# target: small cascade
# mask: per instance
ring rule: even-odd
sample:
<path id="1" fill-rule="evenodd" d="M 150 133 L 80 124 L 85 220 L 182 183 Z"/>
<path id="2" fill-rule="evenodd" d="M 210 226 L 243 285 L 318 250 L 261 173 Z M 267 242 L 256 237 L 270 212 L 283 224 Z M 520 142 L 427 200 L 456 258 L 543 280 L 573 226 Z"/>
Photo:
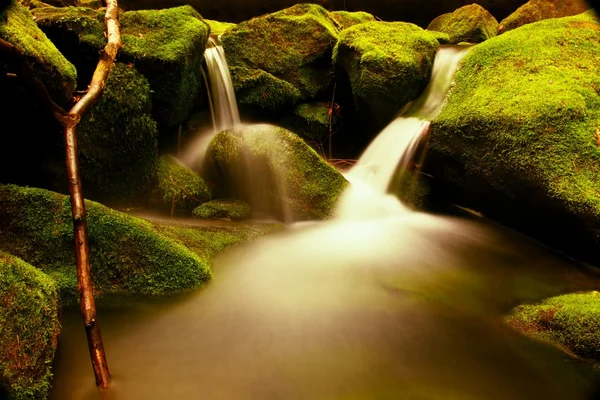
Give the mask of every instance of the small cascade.
<path id="1" fill-rule="evenodd" d="M 439 114 L 443 106 L 455 72 L 461 59 L 465 56 L 471 45 L 447 45 L 440 48 L 435 59 L 430 83 L 420 97 L 413 102 L 374 139 L 361 156 L 355 166 L 345 176 L 352 184 L 350 189 L 343 195 L 336 213 L 340 218 L 366 218 L 383 217 L 409 211 L 396 197 L 388 194 L 390 184 L 393 178 L 410 170 L 421 139 L 427 135 L 431 121 Z"/>

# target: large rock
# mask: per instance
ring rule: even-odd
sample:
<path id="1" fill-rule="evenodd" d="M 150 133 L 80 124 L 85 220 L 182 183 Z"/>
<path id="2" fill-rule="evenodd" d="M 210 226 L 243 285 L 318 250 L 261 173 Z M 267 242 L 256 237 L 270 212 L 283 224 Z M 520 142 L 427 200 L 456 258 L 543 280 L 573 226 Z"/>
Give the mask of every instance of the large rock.
<path id="1" fill-rule="evenodd" d="M 232 73 L 232 78 L 238 102 L 243 105 L 248 105 L 265 109 L 275 109 L 313 98 L 324 92 L 331 80 L 329 73 L 332 48 L 337 38 L 337 29 L 334 22 L 324 8 L 313 4 L 299 4 L 287 9 L 243 22 L 225 32 L 221 38 Z"/>
<path id="2" fill-rule="evenodd" d="M 543 21 L 525 26 L 479 44 L 464 58 L 455 78 L 455 85 L 446 106 L 431 125 L 429 171 L 434 177 L 435 191 L 445 199 L 476 209 L 487 215 L 580 258 L 600 264 L 600 129 L 600 72 L 597 67 L 597 56 L 600 51 L 599 35 L 600 25 L 590 12 L 577 16 Z"/>
<path id="3" fill-rule="evenodd" d="M 500 33 L 514 29 L 523 25 L 551 18 L 557 18 L 575 15 L 584 12 L 590 8 L 588 3 L 584 0 L 531 0 L 520 7 L 514 12 L 500 22 L 499 29 Z"/>
<path id="4" fill-rule="evenodd" d="M 149 222 L 111 209 L 91 201 L 86 201 L 92 277 L 96 294 L 126 291 L 133 293 L 154 294 L 179 291 L 198 287 L 212 276 L 208 261 L 191 252 L 181 244 L 164 237 Z M 57 281 L 63 302 L 72 303 L 77 301 L 77 282 L 73 248 L 74 244 L 70 202 L 68 196 L 40 189 L 19 187 L 12 185 L 0 185 L 0 250 L 7 251 L 38 267 Z"/>
<path id="5" fill-rule="evenodd" d="M 415 99 L 423 90 L 429 81 L 435 56 L 439 43 L 432 34 L 412 24 L 397 22 L 368 22 L 354 26 L 342 31 L 333 53 L 333 58 L 336 68 L 336 76 L 339 82 L 343 82 L 345 76 L 349 80 L 356 109 L 364 125 L 368 126 L 373 133 L 388 124 L 396 113 L 410 101 Z"/>
<path id="6" fill-rule="evenodd" d="M 59 300 L 57 288 L 53 280 L 42 272 L 24 261 L 5 252 L 0 251 L 0 397 L 9 400 L 44 399 L 48 397 L 51 385 L 52 375 L 51 369 L 58 336 L 60 330 L 59 315 Z"/>
<path id="7" fill-rule="evenodd" d="M 330 216 L 339 195 L 346 185 L 346 180 L 301 139 L 291 132 L 279 127 L 268 125 L 251 125 L 235 131 L 225 131 L 218 134 L 211 142 L 205 160 L 205 176 L 214 183 L 225 197 L 241 199 L 247 201 L 255 213 L 263 213 L 286 220 L 303 219 L 318 219 Z"/>
<path id="8" fill-rule="evenodd" d="M 328 14 L 336 22 L 340 30 L 346 29 L 352 26 L 362 23 L 376 21 L 375 17 L 368 13 L 360 11 L 353 12 L 345 11 L 333 11 Z"/>
<path id="9" fill-rule="evenodd" d="M 118 60 L 125 63 L 131 63 L 147 78 L 154 93 L 153 115 L 159 124 L 166 126 L 174 126 L 184 122 L 196 100 L 202 85 L 201 66 L 209 29 L 207 24 L 203 22 L 201 16 L 190 5 L 162 10 L 148 10 L 125 12 L 121 14 L 120 19 L 123 47 L 118 54 Z M 44 7 L 33 10 L 38 25 L 67 57 L 77 66 L 81 76 L 80 85 L 88 85 L 98 59 L 98 50 L 106 45 L 103 10 L 73 7 L 60 8 Z"/>
<path id="10" fill-rule="evenodd" d="M 158 157 L 157 152 L 157 125 L 151 116 L 152 105 L 151 92 L 147 79 L 132 66 L 116 63 L 111 71 L 104 90 L 98 102 L 83 118 L 78 129 L 79 158 L 82 181 L 86 197 L 106 204 L 124 206 L 145 204 L 155 183 Z M 56 151 L 57 157 L 52 166 L 55 172 L 55 189 L 67 193 L 63 145 L 61 140 Z"/>
<path id="11" fill-rule="evenodd" d="M 498 21 L 486 10 L 478 4 L 472 4 L 460 8 L 453 12 L 441 15 L 433 20 L 426 29 L 446 33 L 450 36 L 450 43 L 458 43 L 462 42 L 479 43 L 497 35 L 498 33 Z"/>

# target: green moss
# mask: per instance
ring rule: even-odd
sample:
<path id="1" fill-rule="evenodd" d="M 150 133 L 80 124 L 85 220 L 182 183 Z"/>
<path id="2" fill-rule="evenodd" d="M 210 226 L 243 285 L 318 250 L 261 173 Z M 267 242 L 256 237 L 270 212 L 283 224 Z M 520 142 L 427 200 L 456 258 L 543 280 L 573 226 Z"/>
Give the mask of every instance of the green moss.
<path id="1" fill-rule="evenodd" d="M 59 308 L 59 300 L 55 283 L 45 274 L 22 260 L 0 250 L 0 394 L 4 393 L 8 400 L 46 399 L 50 391 L 52 374 L 51 370 L 57 338 L 60 328 L 58 316 Z"/>
<path id="2" fill-rule="evenodd" d="M 437 40 L 441 45 L 444 44 L 450 44 L 451 42 L 450 36 L 446 33 L 435 31 L 430 31 L 430 32 Z"/>
<path id="3" fill-rule="evenodd" d="M 570 16 L 582 13 L 590 8 L 588 4 L 583 0 L 531 0 L 517 9 L 517 10 L 500 22 L 499 29 L 500 33 L 508 31 L 519 27 L 523 25 L 539 21 L 546 19 Z"/>
<path id="4" fill-rule="evenodd" d="M 195 288 L 211 278 L 210 268 L 207 262 L 191 252 L 180 244 L 162 236 L 149 222 L 116 211 L 91 201 L 86 202 L 92 276 L 96 295 L 125 291 L 133 293 L 154 294 L 174 292 Z M 76 271 L 73 250 L 73 232 L 69 197 L 44 190 L 6 185 L 0 187 L 0 249 L 20 257 L 39 268 L 57 281 L 64 303 L 76 303 Z"/>
<path id="5" fill-rule="evenodd" d="M 341 30 L 346 29 L 350 27 L 358 24 L 367 22 L 376 21 L 375 17 L 368 13 L 360 11 L 355 12 L 341 11 L 333 11 L 328 14 L 336 23 Z"/>
<path id="6" fill-rule="evenodd" d="M 204 22 L 205 22 L 209 25 L 210 29 L 210 34 L 212 35 L 216 35 L 224 33 L 227 30 L 236 26 L 238 24 L 227 22 L 222 22 L 213 20 L 209 20 L 205 19 Z"/>
<path id="7" fill-rule="evenodd" d="M 204 203 L 195 209 L 193 211 L 193 216 L 204 219 L 213 219 L 228 218 L 234 221 L 244 220 L 250 218 L 251 214 L 251 208 L 246 202 L 239 200 L 226 200 L 220 199 L 218 200 L 214 200 Z"/>
<path id="8" fill-rule="evenodd" d="M 203 179 L 191 170 L 184 166 L 172 156 L 161 156 L 158 168 L 158 187 L 159 193 L 166 206 L 171 207 L 174 205 L 183 208 L 192 208 L 211 199 L 211 194 L 209 189 Z"/>
<path id="9" fill-rule="evenodd" d="M 535 338 L 554 342 L 573 354 L 600 362 L 600 293 L 595 292 L 569 294 L 550 298 L 536 304 L 517 306 L 507 318 L 507 323 L 523 333 Z"/>
<path id="10" fill-rule="evenodd" d="M 333 52 L 333 59 L 337 69 L 343 70 L 349 78 L 357 111 L 364 114 L 364 120 L 373 121 L 375 127 L 382 129 L 391 119 L 404 105 L 418 96 L 426 86 L 429 80 L 435 55 L 439 44 L 436 38 L 430 33 L 412 24 L 400 22 L 369 22 L 354 26 L 342 32 Z"/>
<path id="11" fill-rule="evenodd" d="M 255 125 L 245 127 L 239 130 L 222 132 L 213 139 L 207 153 L 205 165 L 206 174 L 227 197 L 242 199 L 248 202 L 254 212 L 263 212 L 282 218 L 288 218 L 287 211 L 295 218 L 308 219 L 325 218 L 330 216 L 339 195 L 346 185 L 346 180 L 301 139 L 294 134 L 282 128 L 269 125 Z"/>
<path id="12" fill-rule="evenodd" d="M 323 102 L 316 102 L 314 103 L 302 103 L 295 107 L 292 112 L 282 118 L 278 124 L 283 127 L 297 134 L 309 143 L 318 152 L 325 153 L 324 149 L 327 145 L 329 134 L 329 108 L 327 103 Z M 338 115 L 334 115 L 332 121 L 332 134 L 339 130 L 342 121 Z"/>
<path id="13" fill-rule="evenodd" d="M 600 219 L 600 149 L 598 145 L 598 130 L 600 126 L 600 74 L 597 68 L 597 56 L 600 51 L 600 26 L 590 13 L 578 16 L 544 21 L 528 25 L 489 40 L 473 48 L 465 57 L 455 77 L 455 85 L 447 104 L 430 128 L 431 148 L 455 171 L 436 176 L 436 180 L 454 186 L 453 193 L 464 193 L 468 198 L 481 193 L 489 199 L 496 198 L 499 193 L 515 202 L 519 208 L 549 213 L 553 218 L 564 217 L 580 221 L 587 237 L 599 242 L 593 227 Z M 491 208 L 485 199 L 469 206 L 499 215 L 505 207 Z M 557 227 L 552 234 L 557 238 L 562 229 Z"/>
<path id="14" fill-rule="evenodd" d="M 290 8 L 243 22 L 225 32 L 221 38 L 230 66 L 240 68 L 231 76 L 236 93 L 247 92 L 237 98 L 240 103 L 270 109 L 276 104 L 285 104 L 297 95 L 289 96 L 290 92 L 299 92 L 302 99 L 314 98 L 325 90 L 330 81 L 329 73 L 331 49 L 337 38 L 337 29 L 325 9 L 313 4 L 298 4 Z M 278 83 L 273 93 L 256 85 L 249 87 L 247 81 L 256 82 L 258 78 L 266 82 L 273 83 L 280 79 L 295 89 L 288 88 L 282 83 Z M 251 78 L 244 77 L 244 73 L 252 74 Z"/>
<path id="15" fill-rule="evenodd" d="M 237 103 L 245 105 L 257 106 L 267 110 L 277 110 L 300 101 L 302 97 L 301 92 L 295 86 L 284 80 L 278 78 L 271 74 L 260 69 L 249 69 L 245 67 L 236 67 L 234 66 L 229 68 L 234 85 Z"/>
<path id="16" fill-rule="evenodd" d="M 112 69 L 104 91 L 98 102 L 82 119 L 78 132 L 80 169 L 86 196 L 103 203 L 125 205 L 145 203 L 155 182 L 158 158 L 157 151 L 157 125 L 150 115 L 152 106 L 151 92 L 147 79 L 133 68 L 121 63 L 116 63 Z M 62 158 L 56 167 L 61 184 L 66 182 L 64 163 Z"/>
<path id="17" fill-rule="evenodd" d="M 429 25 L 427 29 L 431 31 L 437 31 L 447 33 L 450 37 L 450 43 L 458 43 L 462 42 L 479 43 L 497 35 L 498 33 L 498 22 L 490 13 L 478 4 L 472 4 L 460 8 L 452 13 L 444 14 L 434 19 Z"/>
<path id="18" fill-rule="evenodd" d="M 34 74 L 47 88 L 54 101 L 64 105 L 70 105 L 77 78 L 77 72 L 74 66 L 59 52 L 55 46 L 36 25 L 29 10 L 20 4 L 16 3 L 3 12 L 4 17 L 0 19 L 0 38 L 16 46 L 26 57 L 33 68 Z"/>
<path id="19" fill-rule="evenodd" d="M 159 10 L 128 11 L 121 14 L 120 19 L 123 47 L 119 54 L 119 60 L 126 63 L 132 63 L 148 80 L 155 94 L 154 99 L 153 115 L 159 124 L 174 126 L 184 121 L 192 108 L 202 84 L 202 77 L 200 68 L 208 35 L 208 25 L 203 22 L 200 15 L 190 5 Z M 105 46 L 106 42 L 104 34 L 104 11 L 78 7 L 55 8 L 46 7 L 34 10 L 37 23 L 66 55 L 91 76 L 91 70 L 97 61 L 97 51 Z"/>

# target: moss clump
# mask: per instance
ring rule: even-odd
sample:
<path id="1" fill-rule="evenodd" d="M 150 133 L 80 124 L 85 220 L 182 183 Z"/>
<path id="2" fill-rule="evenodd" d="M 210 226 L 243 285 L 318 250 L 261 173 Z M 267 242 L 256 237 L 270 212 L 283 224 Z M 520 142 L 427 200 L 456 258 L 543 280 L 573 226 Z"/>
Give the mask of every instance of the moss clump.
<path id="1" fill-rule="evenodd" d="M 432 69 L 433 62 L 439 43 L 432 34 L 412 24 L 400 22 L 369 22 L 354 26 L 342 32 L 332 54 L 336 68 L 348 76 L 357 110 L 365 121 L 372 121 L 375 128 L 380 129 L 387 124 L 396 113 L 411 100 L 415 99 L 427 85 Z"/>
<path id="2" fill-rule="evenodd" d="M 179 244 L 161 235 L 149 222 L 116 211 L 92 201 L 86 201 L 90 248 L 92 276 L 96 295 L 113 292 L 126 291 L 133 293 L 155 294 L 181 291 L 197 287 L 212 277 L 208 263 Z M 64 302 L 73 303 L 77 301 L 75 260 L 73 253 L 73 233 L 70 202 L 67 196 L 40 189 L 5 185 L 0 187 L 0 249 L 7 251 L 38 267 L 57 281 Z"/>
<path id="3" fill-rule="evenodd" d="M 455 86 L 444 109 L 433 122 L 430 129 L 430 142 L 439 167 L 430 170 L 446 196 L 503 221 L 562 249 L 582 257 L 588 255 L 596 259 L 600 239 L 597 230 L 600 225 L 600 149 L 598 145 L 600 122 L 600 73 L 597 67 L 597 56 L 600 51 L 600 25 L 590 12 L 577 16 L 543 21 L 525 26 L 477 45 L 467 54 L 455 76 Z"/>
<path id="4" fill-rule="evenodd" d="M 281 218 L 309 219 L 326 218 L 331 214 L 338 196 L 347 184 L 346 180 L 301 139 L 291 132 L 279 127 L 268 125 L 246 126 L 240 130 L 220 132 L 211 142 L 205 161 L 205 169 L 206 173 L 226 197 L 242 199 L 248 202 L 255 213 L 264 213 Z"/>
<path id="5" fill-rule="evenodd" d="M 569 352 L 578 356 L 600 362 L 600 292 L 588 292 L 586 293 L 576 293 L 563 295 L 547 299 L 539 303 L 530 305 L 522 305 L 515 308 L 507 318 L 508 324 L 525 334 L 532 337 L 553 342 L 561 346 Z"/>
<path id="6" fill-rule="evenodd" d="M 225 32 L 221 38 L 230 66 L 237 69 L 232 78 L 239 104 L 254 106 L 265 109 L 272 109 L 274 105 L 284 104 L 313 98 L 324 91 L 329 83 L 330 58 L 332 47 L 337 38 L 337 28 L 325 9 L 320 6 L 312 4 L 298 4 L 290 8 L 243 22 Z M 297 99 L 289 94 L 297 91 L 300 95 Z M 243 75 L 247 72 L 253 76 L 249 79 Z M 273 87 L 259 86 L 272 83 Z M 253 84 L 261 78 L 260 85 Z"/>
<path id="7" fill-rule="evenodd" d="M 227 22 L 223 22 L 212 20 L 210 20 L 204 19 L 204 23 L 205 22 L 209 25 L 210 29 L 210 34 L 213 35 L 218 35 L 223 33 L 229 29 L 230 29 L 236 26 L 238 24 Z"/>
<path id="8" fill-rule="evenodd" d="M 47 275 L 20 259 L 4 252 L 0 251 L 0 394 L 4 393 L 9 400 L 43 399 L 48 397 L 52 377 L 51 368 L 60 327 L 58 316 L 59 308 L 59 299 L 55 283 Z"/>
<path id="9" fill-rule="evenodd" d="M 579 14 L 584 12 L 590 8 L 588 4 L 583 0 L 531 0 L 519 8 L 513 13 L 501 21 L 499 27 L 499 32 L 502 33 L 519 27 L 523 25 L 547 19 L 564 17 Z"/>
<path id="10" fill-rule="evenodd" d="M 287 115 L 279 121 L 279 125 L 284 127 L 297 134 L 309 143 L 318 152 L 325 153 L 324 149 L 327 145 L 329 134 L 329 108 L 327 103 L 323 102 L 317 102 L 313 103 L 302 103 L 295 107 L 292 112 Z M 341 119 L 338 115 L 334 115 L 332 119 L 332 133 L 335 133 L 340 127 L 341 123 Z"/>
<path id="11" fill-rule="evenodd" d="M 251 208 L 246 202 L 239 200 L 224 200 L 220 199 L 218 200 L 213 200 L 205 203 L 193 210 L 193 216 L 198 218 L 207 219 L 215 219 L 228 218 L 234 221 L 244 220 L 250 218 L 251 214 Z"/>
<path id="12" fill-rule="evenodd" d="M 190 5 L 159 10 L 128 11 L 121 14 L 120 19 L 123 47 L 119 54 L 119 61 L 130 63 L 147 78 L 154 93 L 153 115 L 159 124 L 173 126 L 183 122 L 189 113 L 201 88 L 202 77 L 200 68 L 208 35 L 208 25 L 203 22 L 200 15 Z M 44 7 L 34 10 L 37 23 L 63 53 L 77 65 L 79 70 L 83 70 L 86 78 L 90 78 L 97 60 L 97 51 L 106 45 L 104 33 L 104 13 L 100 10 L 73 7 L 61 8 Z M 89 79 L 80 82 L 87 85 Z"/>
<path id="13" fill-rule="evenodd" d="M 105 89 L 98 102 L 83 118 L 78 131 L 81 174 L 86 197 L 109 204 L 127 205 L 145 203 L 155 182 L 158 158 L 157 149 L 158 126 L 151 116 L 151 92 L 147 79 L 133 68 L 121 63 L 116 63 L 110 73 Z M 64 157 L 59 157 L 54 168 L 58 171 L 59 183 L 66 183 Z"/>
<path id="14" fill-rule="evenodd" d="M 498 35 L 498 22 L 490 13 L 478 4 L 472 4 L 460 8 L 453 12 L 441 15 L 433 20 L 427 28 L 427 30 L 447 33 L 450 37 L 450 43 L 458 43 L 462 42 L 479 43 Z"/>
<path id="15" fill-rule="evenodd" d="M 366 12 L 359 11 L 355 12 L 341 11 L 333 11 L 328 14 L 336 23 L 340 30 L 346 29 L 352 26 L 366 22 L 377 21 L 373 15 Z"/>
<path id="16" fill-rule="evenodd" d="M 191 170 L 184 166 L 175 158 L 171 156 L 162 156 L 159 161 L 158 170 L 158 188 L 159 194 L 166 206 L 171 207 L 177 207 L 186 209 L 190 209 L 200 204 L 210 200 L 211 194 L 209 189 L 203 179 Z"/>
<path id="17" fill-rule="evenodd" d="M 9 8 L 3 11 L 0 20 L 0 38 L 14 45 L 26 56 L 28 62 L 32 65 L 35 77 L 45 84 L 53 100 L 63 105 L 70 105 L 77 78 L 77 72 L 75 68 L 59 51 L 55 46 L 36 25 L 30 11 L 19 3 L 13 3 Z M 0 63 L 0 72 L 4 64 Z"/>

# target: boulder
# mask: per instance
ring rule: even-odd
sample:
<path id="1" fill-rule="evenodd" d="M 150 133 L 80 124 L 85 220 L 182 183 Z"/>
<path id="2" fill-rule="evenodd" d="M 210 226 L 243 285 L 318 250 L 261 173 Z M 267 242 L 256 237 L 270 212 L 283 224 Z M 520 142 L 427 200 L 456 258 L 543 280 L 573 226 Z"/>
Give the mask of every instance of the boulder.
<path id="1" fill-rule="evenodd" d="M 153 116 L 160 126 L 172 127 L 184 122 L 191 110 L 202 87 L 201 67 L 209 30 L 208 25 L 202 21 L 202 17 L 190 5 L 159 10 L 146 10 L 125 12 L 121 14 L 120 19 L 123 46 L 118 55 L 118 60 L 125 63 L 130 63 L 147 78 L 154 93 Z M 32 10 L 40 27 L 64 54 L 75 64 L 80 72 L 80 86 L 87 87 L 98 59 L 98 51 L 106 45 L 103 10 L 78 7 L 55 8 L 50 6 Z"/>
<path id="2" fill-rule="evenodd" d="M 233 83 L 237 99 L 240 104 L 267 110 L 277 109 L 287 105 L 294 105 L 300 101 L 312 99 L 325 91 L 330 82 L 331 53 L 338 31 L 334 22 L 324 8 L 314 4 L 300 4 L 271 14 L 245 21 L 228 30 L 220 37 L 231 69 Z"/>
<path id="3" fill-rule="evenodd" d="M 410 101 L 418 97 L 429 81 L 436 52 L 439 44 L 434 35 L 412 24 L 400 22 L 368 22 L 354 26 L 342 31 L 333 53 L 333 60 L 335 64 L 337 82 L 349 80 L 356 109 L 360 116 L 360 125 L 369 130 L 371 134 L 376 133 L 389 123 L 396 113 Z"/>
<path id="4" fill-rule="evenodd" d="M 469 207 L 581 259 L 600 264 L 600 96 L 600 73 L 597 67 L 600 25 L 592 13 L 588 12 L 578 16 L 547 20 L 524 26 L 477 45 L 467 54 L 455 76 L 455 83 L 446 105 L 430 127 L 430 150 L 425 171 L 434 176 L 434 192 L 442 199 Z"/>
<path id="5" fill-rule="evenodd" d="M 235 23 L 225 22 L 210 20 L 205 19 L 204 21 L 209 25 L 210 29 L 210 34 L 213 35 L 218 35 L 223 33 L 227 30 L 237 25 Z"/>
<path id="6" fill-rule="evenodd" d="M 299 219 L 322 219 L 330 216 L 339 195 L 347 184 L 342 175 L 329 165 L 298 136 L 282 128 L 270 125 L 250 125 L 238 130 L 224 131 L 215 136 L 210 145 L 205 159 L 204 174 L 213 182 L 224 197 L 240 199 L 249 203 L 255 215 L 265 214 L 289 221 Z"/>
<path id="7" fill-rule="evenodd" d="M 501 33 L 517 28 L 523 25 L 551 18 L 557 18 L 575 15 L 582 13 L 589 9 L 590 7 L 585 0 L 530 0 L 500 22 L 499 31 Z"/>
<path id="8" fill-rule="evenodd" d="M 89 237 L 91 272 L 96 296 L 107 293 L 122 292 L 153 294 L 176 292 L 196 288 L 211 278 L 210 266 L 207 260 L 190 251 L 180 243 L 163 236 L 147 221 L 113 210 L 95 202 L 86 200 L 87 217 Z M 73 247 L 74 243 L 70 201 L 68 196 L 36 188 L 27 188 L 11 185 L 0 185 L 0 249 L 11 253 L 36 266 L 55 280 L 60 290 L 62 302 L 69 304 L 77 302 L 77 281 Z"/>
<path id="9" fill-rule="evenodd" d="M 450 42 L 455 44 L 462 42 L 479 43 L 498 35 L 498 21 L 486 10 L 478 4 L 472 4 L 460 8 L 453 12 L 441 15 L 433 20 L 426 29 L 428 30 L 441 32 L 449 34 Z"/>
<path id="10" fill-rule="evenodd" d="M 367 22 L 376 21 L 375 17 L 371 14 L 365 12 L 359 11 L 352 12 L 346 11 L 333 11 L 328 14 L 336 23 L 340 30 L 346 29 L 352 26 L 362 23 Z"/>
<path id="11" fill-rule="evenodd" d="M 173 156 L 167 155 L 161 157 L 158 166 L 158 180 L 157 193 L 164 205 L 173 212 L 176 206 L 179 209 L 190 210 L 211 199 L 211 194 L 210 190 L 202 178 L 188 168 L 183 165 Z"/>
<path id="12" fill-rule="evenodd" d="M 20 259 L 0 250 L 0 397 L 11 400 L 44 399 L 48 397 L 51 388 L 52 376 L 51 368 L 57 343 L 57 337 L 60 331 L 59 314 L 60 303 L 55 282 L 41 271 Z"/>
<path id="13" fill-rule="evenodd" d="M 251 208 L 246 202 L 239 200 L 231 200 L 217 199 L 204 203 L 193 210 L 193 216 L 198 218 L 207 219 L 219 219 L 226 218 L 234 221 L 238 221 L 250 218 L 251 214 Z"/>

